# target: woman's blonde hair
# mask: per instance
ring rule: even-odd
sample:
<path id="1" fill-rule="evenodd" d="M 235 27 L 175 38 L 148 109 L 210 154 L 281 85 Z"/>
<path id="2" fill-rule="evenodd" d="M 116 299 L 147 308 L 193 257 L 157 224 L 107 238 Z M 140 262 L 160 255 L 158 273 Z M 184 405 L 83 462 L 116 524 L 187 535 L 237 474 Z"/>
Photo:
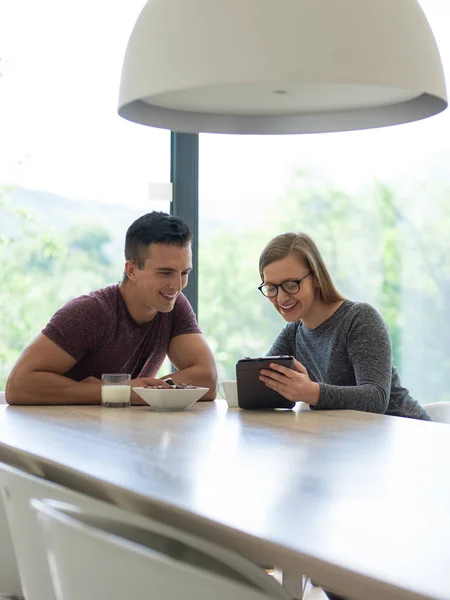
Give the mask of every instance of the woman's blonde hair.
<path id="1" fill-rule="evenodd" d="M 259 268 L 261 279 L 264 282 L 264 269 L 269 264 L 287 257 L 293 255 L 302 260 L 305 264 L 314 274 L 320 298 L 324 303 L 332 303 L 346 299 L 336 288 L 317 247 L 313 240 L 305 233 L 297 233 L 289 232 L 277 236 L 270 241 L 264 249 L 261 254 L 259 262 Z"/>

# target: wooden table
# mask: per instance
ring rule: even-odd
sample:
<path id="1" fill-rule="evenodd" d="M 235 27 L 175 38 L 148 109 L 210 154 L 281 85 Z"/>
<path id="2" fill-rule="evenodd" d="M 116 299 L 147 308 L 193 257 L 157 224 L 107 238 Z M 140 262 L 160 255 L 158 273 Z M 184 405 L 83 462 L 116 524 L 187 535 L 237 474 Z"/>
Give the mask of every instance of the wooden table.
<path id="1" fill-rule="evenodd" d="M 228 409 L 223 401 L 197 404 L 185 413 L 157 413 L 148 408 L 110 409 L 95 407 L 0 407 L 0 461 L 28 460 L 32 469 L 46 477 L 145 514 L 152 514 L 183 527 L 215 537 L 219 542 L 289 570 L 300 569 L 326 586 L 351 592 L 351 597 L 370 600 L 412 598 L 450 599 L 450 477 L 447 465 L 450 454 L 450 426 L 350 411 L 315 412 L 301 409 L 294 411 L 256 412 Z"/>

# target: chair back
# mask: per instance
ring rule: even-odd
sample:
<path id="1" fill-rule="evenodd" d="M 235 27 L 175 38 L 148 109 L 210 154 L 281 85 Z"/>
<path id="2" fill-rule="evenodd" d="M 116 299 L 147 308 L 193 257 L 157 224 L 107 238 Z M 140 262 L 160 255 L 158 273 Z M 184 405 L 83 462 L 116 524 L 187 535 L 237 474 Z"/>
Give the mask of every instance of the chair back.
<path id="1" fill-rule="evenodd" d="M 424 407 L 427 411 L 433 420 L 437 422 L 450 424 L 450 401 L 444 401 L 424 405 Z"/>
<path id="2" fill-rule="evenodd" d="M 7 596 L 22 596 L 22 588 L 19 576 L 17 561 L 6 514 L 2 498 L 0 495 L 0 597 Z"/>
<path id="3" fill-rule="evenodd" d="M 186 555 L 182 546 L 171 538 L 165 539 L 161 531 L 136 534 L 139 540 L 134 540 L 134 535 L 127 527 L 127 521 L 100 518 L 96 515 L 85 514 L 69 506 L 49 501 L 32 500 L 31 504 L 36 511 L 43 531 L 56 593 L 57 600 L 78 600 L 82 598 L 107 598 L 111 600 L 122 600 L 128 597 L 150 597 L 154 600 L 168 600 L 176 598 L 187 600 L 230 600 L 269 600 L 270 596 L 264 594 L 247 583 L 217 573 L 204 564 L 203 558 L 194 554 Z M 121 537 L 116 533 L 124 528 L 128 530 L 127 538 Z"/>
<path id="4" fill-rule="evenodd" d="M 19 571 L 27 600 L 55 600 L 55 595 L 48 563 L 43 548 L 42 532 L 37 520 L 35 511 L 31 509 L 30 499 L 59 501 L 72 506 L 73 510 L 91 515 L 95 522 L 105 521 L 120 537 L 139 536 L 144 540 L 151 535 L 155 536 L 159 535 L 177 545 L 179 553 L 183 548 L 184 556 L 194 554 L 201 563 L 207 565 L 209 569 L 228 577 L 233 577 L 238 581 L 245 581 L 278 600 L 290 600 L 290 596 L 280 584 L 249 560 L 212 542 L 143 516 L 138 515 L 27 473 L 20 470 L 0 463 L 0 490 L 3 494 L 6 509 L 17 558 Z"/>

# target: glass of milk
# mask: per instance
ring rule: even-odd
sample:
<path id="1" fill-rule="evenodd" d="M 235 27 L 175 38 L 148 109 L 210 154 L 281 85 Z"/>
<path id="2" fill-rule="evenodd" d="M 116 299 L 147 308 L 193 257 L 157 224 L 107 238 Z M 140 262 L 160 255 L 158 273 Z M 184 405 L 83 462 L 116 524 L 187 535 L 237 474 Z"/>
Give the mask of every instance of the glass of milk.
<path id="1" fill-rule="evenodd" d="M 131 386 L 131 374 L 102 374 L 102 399 L 101 403 L 103 407 L 121 408 L 130 406 Z"/>

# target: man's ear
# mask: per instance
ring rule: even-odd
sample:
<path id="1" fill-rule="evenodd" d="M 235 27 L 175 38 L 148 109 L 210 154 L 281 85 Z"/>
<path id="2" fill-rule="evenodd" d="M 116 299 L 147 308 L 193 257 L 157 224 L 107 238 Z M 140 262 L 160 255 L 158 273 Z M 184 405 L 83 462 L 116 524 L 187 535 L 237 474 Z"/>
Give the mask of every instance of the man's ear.
<path id="1" fill-rule="evenodd" d="M 137 268 L 136 264 L 129 260 L 127 260 L 125 264 L 125 273 L 130 281 L 135 281 L 136 279 L 136 274 Z"/>

